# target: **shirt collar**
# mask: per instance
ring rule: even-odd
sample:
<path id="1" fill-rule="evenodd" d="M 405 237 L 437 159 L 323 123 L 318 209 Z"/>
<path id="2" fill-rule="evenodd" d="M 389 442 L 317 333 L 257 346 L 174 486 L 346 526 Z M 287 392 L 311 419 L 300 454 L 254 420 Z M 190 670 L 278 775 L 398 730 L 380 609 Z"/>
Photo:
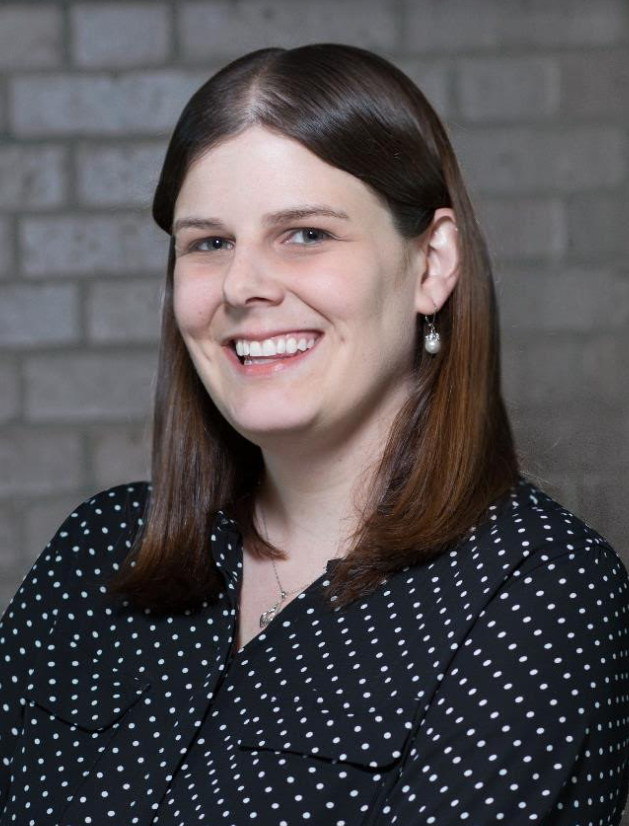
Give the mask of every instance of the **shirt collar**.
<path id="1" fill-rule="evenodd" d="M 243 552 L 242 547 L 242 534 L 235 520 L 227 516 L 224 511 L 220 510 L 215 515 L 212 523 L 211 542 L 212 555 L 218 568 L 223 570 L 230 579 L 238 580 L 242 569 Z"/>

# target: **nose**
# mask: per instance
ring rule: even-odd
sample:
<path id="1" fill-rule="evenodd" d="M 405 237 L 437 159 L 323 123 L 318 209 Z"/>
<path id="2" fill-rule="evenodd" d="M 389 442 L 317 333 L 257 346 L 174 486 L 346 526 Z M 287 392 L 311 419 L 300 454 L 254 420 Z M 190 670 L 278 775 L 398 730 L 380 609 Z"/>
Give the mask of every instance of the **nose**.
<path id="1" fill-rule="evenodd" d="M 276 303 L 281 300 L 283 289 L 280 281 L 270 261 L 265 259 L 260 250 L 240 244 L 235 249 L 228 267 L 224 274 L 222 288 L 224 301 L 228 306 L 239 307 L 262 301 Z"/>

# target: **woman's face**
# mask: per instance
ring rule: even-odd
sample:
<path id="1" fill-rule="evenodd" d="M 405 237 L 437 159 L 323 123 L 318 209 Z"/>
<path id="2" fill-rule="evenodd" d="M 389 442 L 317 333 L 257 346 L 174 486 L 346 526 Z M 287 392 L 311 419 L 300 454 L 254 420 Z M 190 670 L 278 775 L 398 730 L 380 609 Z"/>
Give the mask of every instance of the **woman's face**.
<path id="1" fill-rule="evenodd" d="M 390 213 L 359 179 L 320 160 L 300 143 L 255 126 L 207 152 L 189 169 L 175 205 L 174 222 L 177 255 L 174 276 L 174 307 L 177 324 L 200 378 L 217 408 L 232 426 L 246 438 L 262 447 L 290 442 L 316 444 L 340 440 L 397 407 L 408 394 L 415 338 L 418 255 L 405 264 L 405 243 L 394 228 Z M 277 359 L 267 365 L 241 366 L 231 340 L 262 340 L 293 331 L 296 344 L 315 338 L 315 347 L 296 357 Z M 322 209 L 337 212 L 338 216 L 320 213 Z M 297 211 L 312 210 L 312 214 L 300 216 Z"/>

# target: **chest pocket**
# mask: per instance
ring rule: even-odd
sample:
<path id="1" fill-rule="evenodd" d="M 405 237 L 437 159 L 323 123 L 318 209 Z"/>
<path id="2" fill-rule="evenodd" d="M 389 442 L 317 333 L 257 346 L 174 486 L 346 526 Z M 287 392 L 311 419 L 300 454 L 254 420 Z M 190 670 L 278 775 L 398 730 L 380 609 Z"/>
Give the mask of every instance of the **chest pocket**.
<path id="1" fill-rule="evenodd" d="M 24 709 L 23 727 L 11 765 L 9 805 L 0 823 L 18 822 L 57 823 L 81 783 L 94 768 L 101 754 L 110 746 L 116 732 L 130 725 L 130 712 L 150 686 L 150 681 L 121 670 L 85 649 L 78 648 L 72 641 L 55 633 L 37 658 L 23 691 Z"/>
<path id="2" fill-rule="evenodd" d="M 257 714 L 242 719 L 237 740 L 239 747 L 246 750 L 263 749 L 307 755 L 336 763 L 350 763 L 365 768 L 381 769 L 392 766 L 400 761 L 414 725 L 418 701 L 411 695 L 393 697 L 382 694 L 369 698 L 335 694 L 328 692 L 318 694 L 310 687 L 297 694 L 288 695 L 287 689 L 281 699 L 263 695 L 255 706 Z"/>
<path id="3" fill-rule="evenodd" d="M 24 696 L 28 703 L 39 707 L 57 719 L 89 731 L 96 731 L 107 728 L 119 720 L 150 686 L 149 681 L 123 671 L 79 648 L 70 639 L 56 637 L 43 652 L 25 689 Z"/>

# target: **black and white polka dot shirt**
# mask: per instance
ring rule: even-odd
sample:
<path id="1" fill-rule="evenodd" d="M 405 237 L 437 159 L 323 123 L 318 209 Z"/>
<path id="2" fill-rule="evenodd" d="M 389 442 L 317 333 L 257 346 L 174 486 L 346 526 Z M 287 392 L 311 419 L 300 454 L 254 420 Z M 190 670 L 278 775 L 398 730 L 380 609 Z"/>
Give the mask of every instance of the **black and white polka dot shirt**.
<path id="1" fill-rule="evenodd" d="M 23 582 L 0 623 L 0 826 L 132 826 L 302 826 L 486 826 L 503 822 L 506 826 L 614 826 L 621 823 L 629 782 L 629 575 L 620 557 L 603 537 L 523 477 L 464 542 L 430 563 L 408 567 L 388 577 L 372 595 L 341 610 L 321 611 L 320 598 L 329 582 L 330 569 L 288 604 L 256 638 L 234 651 L 243 545 L 235 523 L 219 510 L 207 548 L 225 578 L 221 597 L 198 612 L 155 616 L 106 599 L 106 581 L 124 559 L 151 489 L 144 481 L 99 492 L 70 514 Z"/>

